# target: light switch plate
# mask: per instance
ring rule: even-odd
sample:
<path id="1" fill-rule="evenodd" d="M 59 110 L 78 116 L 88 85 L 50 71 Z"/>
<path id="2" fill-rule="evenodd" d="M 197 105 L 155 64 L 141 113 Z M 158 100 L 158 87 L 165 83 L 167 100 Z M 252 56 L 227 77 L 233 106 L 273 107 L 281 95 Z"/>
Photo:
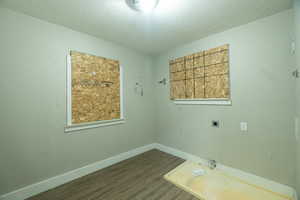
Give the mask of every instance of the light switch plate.
<path id="1" fill-rule="evenodd" d="M 241 121 L 240 126 L 241 131 L 248 131 L 248 126 L 247 122 L 242 122 Z"/>

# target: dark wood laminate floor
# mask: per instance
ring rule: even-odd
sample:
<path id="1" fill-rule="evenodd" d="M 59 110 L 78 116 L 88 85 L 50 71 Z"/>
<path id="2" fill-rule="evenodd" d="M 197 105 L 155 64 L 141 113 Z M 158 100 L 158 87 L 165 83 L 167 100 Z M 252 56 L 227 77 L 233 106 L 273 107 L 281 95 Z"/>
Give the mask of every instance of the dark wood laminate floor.
<path id="1" fill-rule="evenodd" d="M 185 161 L 181 159 L 157 150 L 152 150 L 142 154 L 86 176 L 78 179 L 71 182 L 28 199 L 26 200 L 197 200 L 196 198 L 173 185 L 163 179 L 163 175 L 173 169 Z"/>

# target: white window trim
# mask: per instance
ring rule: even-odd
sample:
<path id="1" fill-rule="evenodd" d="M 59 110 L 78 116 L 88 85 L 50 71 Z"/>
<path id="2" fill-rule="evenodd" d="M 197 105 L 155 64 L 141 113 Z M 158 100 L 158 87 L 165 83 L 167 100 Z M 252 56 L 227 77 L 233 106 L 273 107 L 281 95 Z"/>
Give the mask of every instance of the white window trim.
<path id="1" fill-rule="evenodd" d="M 116 125 L 125 123 L 124 108 L 124 74 L 123 67 L 124 66 L 120 65 L 120 116 L 121 114 L 120 119 L 108 120 L 97 121 L 88 123 L 76 124 L 72 124 L 72 70 L 70 50 L 67 56 L 67 92 L 67 124 L 65 128 L 65 132 L 71 133 L 71 132 L 88 129 L 101 127 L 108 126 Z"/>
<path id="2" fill-rule="evenodd" d="M 177 105 L 223 105 L 230 106 L 232 105 L 232 101 L 229 99 L 181 99 L 175 99 L 174 102 Z"/>

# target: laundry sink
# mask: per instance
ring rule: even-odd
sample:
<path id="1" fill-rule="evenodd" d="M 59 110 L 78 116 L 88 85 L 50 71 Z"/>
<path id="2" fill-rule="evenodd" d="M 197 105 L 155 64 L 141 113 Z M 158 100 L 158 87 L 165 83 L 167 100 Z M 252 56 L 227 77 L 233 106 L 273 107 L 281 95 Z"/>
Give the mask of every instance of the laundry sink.
<path id="1" fill-rule="evenodd" d="M 197 163 L 189 161 L 187 161 L 170 172 L 166 174 L 164 178 L 177 186 L 182 189 L 192 194 L 198 198 L 202 200 L 292 200 L 293 198 L 288 196 L 271 191 L 256 185 L 252 184 L 233 176 L 228 175 L 223 170 L 217 169 L 212 170 L 207 167 Z M 201 170 L 206 172 L 198 175 L 193 172 Z"/>

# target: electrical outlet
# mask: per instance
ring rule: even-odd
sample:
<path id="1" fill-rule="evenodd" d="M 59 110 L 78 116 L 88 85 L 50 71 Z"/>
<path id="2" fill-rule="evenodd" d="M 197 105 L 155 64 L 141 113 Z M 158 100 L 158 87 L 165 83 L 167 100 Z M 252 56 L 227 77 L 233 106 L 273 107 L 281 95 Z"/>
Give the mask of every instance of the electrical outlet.
<path id="1" fill-rule="evenodd" d="M 248 126 L 247 122 L 241 122 L 240 125 L 240 130 L 245 132 L 248 131 Z"/>

